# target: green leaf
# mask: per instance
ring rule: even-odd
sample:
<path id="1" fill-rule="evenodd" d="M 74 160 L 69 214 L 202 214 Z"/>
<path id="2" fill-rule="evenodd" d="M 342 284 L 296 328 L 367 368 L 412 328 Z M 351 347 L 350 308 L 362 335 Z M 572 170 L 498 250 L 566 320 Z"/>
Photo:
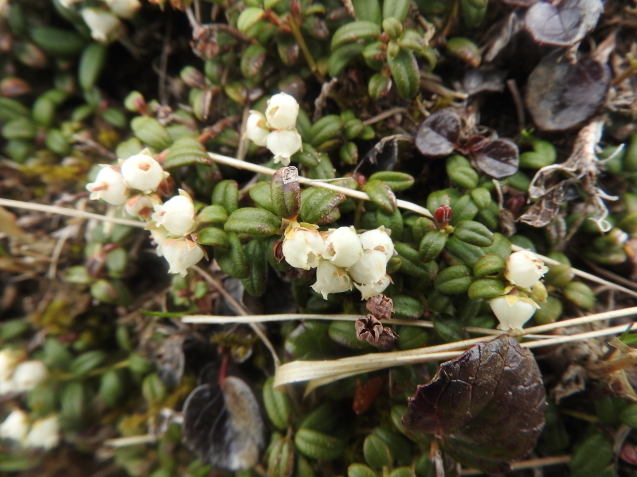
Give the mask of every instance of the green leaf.
<path id="1" fill-rule="evenodd" d="M 220 205 L 230 214 L 238 209 L 238 185 L 236 181 L 232 180 L 225 180 L 218 183 L 213 190 L 211 201 L 213 205 Z"/>
<path id="2" fill-rule="evenodd" d="M 230 247 L 227 251 L 219 248 L 215 248 L 215 258 L 222 271 L 235 278 L 241 279 L 246 278 L 249 274 L 249 267 L 246 256 L 238 236 L 235 232 L 231 232 L 227 234 L 229 239 Z"/>
<path id="3" fill-rule="evenodd" d="M 200 223 L 219 223 L 221 224 L 226 222 L 228 218 L 228 215 L 224 207 L 220 205 L 212 205 L 204 207 L 198 214 L 196 219 Z"/>
<path id="4" fill-rule="evenodd" d="M 276 441 L 270 450 L 270 454 L 268 460 L 268 466 L 267 475 L 270 477 L 289 477 L 293 475 L 295 459 L 294 446 L 291 439 L 287 436 Z"/>
<path id="5" fill-rule="evenodd" d="M 328 433 L 332 431 L 338 422 L 339 418 L 339 414 L 338 409 L 332 402 L 328 401 L 321 404 L 300 420 L 298 427 L 324 433 Z"/>
<path id="6" fill-rule="evenodd" d="M 245 33 L 257 23 L 262 18 L 264 14 L 264 10 L 260 8 L 253 7 L 249 7 L 242 11 L 237 21 L 237 28 L 240 32 Z"/>
<path id="7" fill-rule="evenodd" d="M 76 377 L 83 377 L 106 361 L 107 355 L 103 350 L 93 350 L 92 351 L 88 351 L 80 355 L 71 362 L 70 369 L 71 373 Z"/>
<path id="8" fill-rule="evenodd" d="M 393 214 L 397 207 L 397 199 L 389 186 L 380 180 L 374 179 L 376 180 L 371 180 L 366 183 L 363 191 L 368 194 L 372 202 L 385 212 L 389 214 Z"/>
<path id="9" fill-rule="evenodd" d="M 295 446 L 300 453 L 310 458 L 327 461 L 336 459 L 340 456 L 344 448 L 344 444 L 340 439 L 308 429 L 299 429 L 296 434 L 294 440 Z"/>
<path id="10" fill-rule="evenodd" d="M 358 339 L 356 333 L 355 328 L 353 323 L 348 321 L 332 321 L 329 328 L 329 334 L 330 338 L 340 345 L 353 349 L 370 349 L 371 345 L 366 341 Z"/>
<path id="11" fill-rule="evenodd" d="M 210 165 L 212 162 L 203 145 L 196 139 L 188 137 L 181 137 L 173 143 L 164 161 L 163 168 L 167 169 L 189 165 L 196 164 Z"/>
<path id="12" fill-rule="evenodd" d="M 400 47 L 396 45 L 397 52 L 390 52 L 391 48 L 388 48 L 387 58 L 387 62 L 398 91 L 401 97 L 405 99 L 411 99 L 415 97 L 419 90 L 419 82 L 420 80 L 418 66 L 416 60 L 412 51 Z"/>
<path id="13" fill-rule="evenodd" d="M 331 49 L 334 50 L 340 46 L 347 43 L 362 39 L 373 39 L 378 37 L 381 33 L 380 24 L 368 21 L 356 21 L 347 23 L 339 28 L 334 34 L 331 41 Z"/>
<path id="14" fill-rule="evenodd" d="M 171 139 L 169 134 L 165 127 L 154 118 L 143 116 L 137 116 L 131 120 L 131 127 L 136 137 L 149 146 L 158 150 L 163 150 L 170 146 L 171 142 Z"/>
<path id="15" fill-rule="evenodd" d="M 105 65 L 108 51 L 107 47 L 99 43 L 92 43 L 85 47 L 80 58 L 78 69 L 78 76 L 80 85 L 83 90 L 91 90 L 94 86 Z"/>
<path id="16" fill-rule="evenodd" d="M 290 416 L 292 409 L 292 404 L 289 396 L 285 393 L 277 390 L 273 388 L 274 378 L 270 377 L 265 382 L 263 389 L 263 401 L 266 412 L 271 422 L 278 428 L 282 430 L 286 430 L 288 426 Z"/>
<path id="17" fill-rule="evenodd" d="M 465 220 L 457 223 L 454 228 L 454 236 L 464 242 L 475 246 L 486 247 L 493 245 L 493 233 L 485 226 L 477 222 L 470 220 Z"/>
<path id="18" fill-rule="evenodd" d="M 38 26 L 30 29 L 30 35 L 35 44 L 47 52 L 55 56 L 59 56 L 68 57 L 78 55 L 83 48 L 86 42 L 82 36 L 73 31 L 47 26 Z"/>
<path id="19" fill-rule="evenodd" d="M 450 295 L 456 295 L 464 293 L 468 290 L 473 279 L 471 275 L 471 271 L 466 265 L 453 265 L 439 272 L 434 281 L 435 289 L 442 293 Z"/>
<path id="20" fill-rule="evenodd" d="M 197 237 L 196 242 L 203 245 L 207 245 L 217 247 L 226 250 L 230 248 L 230 243 L 227 235 L 224 231 L 219 228 L 215 227 L 207 227 L 198 231 L 196 234 Z"/>
<path id="21" fill-rule="evenodd" d="M 261 241 L 257 240 L 252 240 L 245 246 L 244 251 L 249 263 L 250 269 L 248 277 L 241 280 L 246 292 L 253 296 L 261 296 L 265 292 L 267 283 L 267 277 L 268 267 L 266 254 L 264 248 L 265 244 Z"/>
<path id="22" fill-rule="evenodd" d="M 354 9 L 356 20 L 369 22 L 377 24 L 381 24 L 381 10 L 379 0 L 352 0 L 352 5 Z"/>
<path id="23" fill-rule="evenodd" d="M 406 190 L 413 186 L 415 180 L 413 176 L 405 173 L 393 171 L 382 171 L 372 174 L 369 178 L 369 180 L 381 180 L 395 192 Z"/>
<path id="24" fill-rule="evenodd" d="M 356 464 L 351 464 L 348 468 L 348 472 L 347 477 L 377 477 L 377 473 L 370 468 L 362 464 L 354 463 Z"/>
<path id="25" fill-rule="evenodd" d="M 386 443 L 378 436 L 371 434 L 366 437 L 363 446 L 363 453 L 366 461 L 370 467 L 376 470 L 381 470 L 383 467 L 391 465 L 393 460 L 390 450 Z"/>
<path id="26" fill-rule="evenodd" d="M 607 435 L 597 432 L 587 437 L 579 446 L 572 455 L 570 462 L 571 472 L 573 477 L 597 477 L 603 474 L 604 470 L 611 465 L 614 457 L 613 444 L 611 440 Z"/>
<path id="27" fill-rule="evenodd" d="M 345 195 L 326 189 L 318 188 L 311 188 L 304 190 L 301 194 L 301 203 L 300 216 L 303 222 L 317 224 L 330 223 L 340 218 L 340 212 L 337 206 L 346 199 Z"/>
<path id="28" fill-rule="evenodd" d="M 248 207 L 235 210 L 228 218 L 223 228 L 227 232 L 243 233 L 255 236 L 265 236 L 279 234 L 281 231 L 282 221 L 280 217 L 266 210 L 252 207 Z"/>
<path id="29" fill-rule="evenodd" d="M 383 3 L 383 19 L 391 18 L 395 18 L 402 22 L 406 17 L 409 10 L 410 4 L 410 0 L 385 0 Z"/>
<path id="30" fill-rule="evenodd" d="M 349 43 L 341 46 L 334 50 L 330 56 L 328 62 L 328 72 L 331 77 L 337 77 L 343 69 L 355 59 L 361 55 L 364 45 L 356 43 Z"/>

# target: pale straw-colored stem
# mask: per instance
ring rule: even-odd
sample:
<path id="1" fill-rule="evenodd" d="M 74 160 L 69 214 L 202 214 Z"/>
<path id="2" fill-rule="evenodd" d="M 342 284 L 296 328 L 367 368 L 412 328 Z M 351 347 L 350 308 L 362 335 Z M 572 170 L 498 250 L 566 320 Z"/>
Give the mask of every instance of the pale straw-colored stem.
<path id="1" fill-rule="evenodd" d="M 143 222 L 107 216 L 63 207 L 27 202 L 13 200 L 0 198 L 0 206 L 24 209 L 79 218 L 90 220 L 97 220 L 103 222 L 109 222 L 132 227 L 143 228 L 147 225 Z"/>
<path id="2" fill-rule="evenodd" d="M 210 158 L 215 162 L 237 168 L 247 170 L 261 174 L 268 175 L 273 175 L 276 171 L 266 167 L 244 161 L 239 161 L 229 157 L 209 152 Z M 321 182 L 299 176 L 299 183 L 314 187 L 325 188 L 350 197 L 369 201 L 370 199 L 366 193 L 338 186 L 325 182 Z M 403 209 L 412 211 L 424 216 L 431 218 L 433 217 L 429 210 L 423 207 L 407 201 L 397 200 L 397 206 Z"/>
<path id="3" fill-rule="evenodd" d="M 535 468 L 561 464 L 568 464 L 572 457 L 568 455 L 563 455 L 561 456 L 555 456 L 531 459 L 518 462 L 514 462 L 510 465 L 512 470 L 516 470 L 531 469 Z M 461 471 L 461 476 L 474 476 L 487 475 L 487 473 L 473 469 L 465 469 Z"/>
<path id="4" fill-rule="evenodd" d="M 125 437 L 109 439 L 103 442 L 105 445 L 117 448 L 120 447 L 152 443 L 156 442 L 157 438 L 156 436 L 149 434 L 141 435 Z"/>

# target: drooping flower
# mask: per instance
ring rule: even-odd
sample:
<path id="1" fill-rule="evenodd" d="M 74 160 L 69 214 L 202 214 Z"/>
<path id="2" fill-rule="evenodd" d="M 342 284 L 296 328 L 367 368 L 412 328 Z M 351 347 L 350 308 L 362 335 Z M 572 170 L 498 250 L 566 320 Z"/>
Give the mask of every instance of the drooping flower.
<path id="1" fill-rule="evenodd" d="M 133 17 L 136 12 L 138 11 L 141 6 L 140 0 L 104 0 L 114 14 L 121 18 L 129 19 Z"/>
<path id="2" fill-rule="evenodd" d="M 317 269 L 316 275 L 317 281 L 312 287 L 316 292 L 321 294 L 325 300 L 329 293 L 339 293 L 351 290 L 352 286 L 351 280 L 346 271 L 333 265 L 333 264 L 326 260 L 320 260 Z"/>
<path id="3" fill-rule="evenodd" d="M 543 276 L 549 270 L 542 260 L 538 259 L 535 254 L 527 250 L 523 250 L 511 254 L 506 260 L 505 277 L 512 284 L 524 288 L 532 288 Z"/>
<path id="4" fill-rule="evenodd" d="M 295 227 L 286 233 L 282 246 L 282 251 L 286 261 L 293 267 L 307 270 L 318 266 L 319 262 L 319 258 L 325 254 L 325 243 L 318 231 L 301 227 Z"/>
<path id="5" fill-rule="evenodd" d="M 22 353 L 18 351 L 6 348 L 0 351 L 0 380 L 5 380 L 10 379 L 17 365 L 22 357 Z"/>
<path id="6" fill-rule="evenodd" d="M 118 206 L 124 204 L 128 198 L 128 194 L 127 187 L 122 174 L 116 168 L 105 165 L 99 165 L 102 167 L 98 173 L 94 182 L 86 185 L 86 189 L 91 192 L 89 198 L 93 200 L 101 199 L 112 205 Z"/>
<path id="7" fill-rule="evenodd" d="M 25 412 L 20 409 L 15 409 L 7 416 L 0 426 L 0 438 L 9 439 L 23 443 L 29 430 L 29 417 Z"/>
<path id="8" fill-rule="evenodd" d="M 20 363 L 16 366 L 12 378 L 15 392 L 23 392 L 28 391 L 34 388 L 39 384 L 47 379 L 49 375 L 48 369 L 42 360 L 31 360 Z"/>
<path id="9" fill-rule="evenodd" d="M 53 415 L 46 418 L 40 419 L 35 421 L 28 434 L 25 442 L 28 447 L 37 447 L 47 449 L 51 449 L 57 446 L 60 441 L 60 430 L 59 419 L 57 415 Z"/>
<path id="10" fill-rule="evenodd" d="M 182 276 L 186 276 L 189 268 L 197 264 L 205 255 L 202 247 L 190 240 L 182 238 L 183 239 L 170 239 L 165 241 L 162 247 L 163 256 L 167 261 L 169 265 L 168 273 L 178 273 Z"/>
<path id="11" fill-rule="evenodd" d="M 84 8 L 81 12 L 82 17 L 89 28 L 93 39 L 101 43 L 107 43 L 115 39 L 122 30 L 122 25 L 119 19 L 110 12 L 96 8 Z"/>
<path id="12" fill-rule="evenodd" d="M 323 258 L 329 259 L 333 265 L 346 268 L 350 267 L 356 263 L 363 254 L 363 248 L 359 237 L 354 227 L 341 227 L 331 232 L 325 237 L 326 251 L 327 255 Z"/>
<path id="13" fill-rule="evenodd" d="M 385 275 L 379 282 L 367 284 L 362 284 L 354 283 L 354 286 L 360 291 L 362 296 L 362 300 L 366 300 L 381 293 L 388 287 L 391 282 L 389 275 Z"/>
<path id="14" fill-rule="evenodd" d="M 164 244 L 168 238 L 168 231 L 163 227 L 155 224 L 151 222 L 150 224 L 146 226 L 146 229 L 150 231 L 151 237 L 153 241 L 156 245 L 156 252 L 158 256 L 163 256 L 163 252 L 162 248 Z"/>
<path id="15" fill-rule="evenodd" d="M 278 93 L 270 98 L 268 101 L 268 106 L 266 110 L 265 116 L 270 127 L 278 130 L 291 128 L 295 127 L 299 109 L 299 104 L 293 96 L 285 93 Z"/>
<path id="16" fill-rule="evenodd" d="M 356 283 L 368 285 L 381 281 L 386 274 L 386 258 L 385 253 L 377 250 L 366 250 L 362 255 L 358 261 L 354 265 L 350 267 L 349 272 L 352 278 Z"/>
<path id="17" fill-rule="evenodd" d="M 523 297 L 516 295 L 504 295 L 491 299 L 489 302 L 492 310 L 500 323 L 497 328 L 501 330 L 521 329 L 524 324 L 532 317 L 536 310 L 540 308 L 539 305 L 529 298 Z"/>
<path id="18" fill-rule="evenodd" d="M 154 209 L 154 205 L 162 203 L 157 195 L 144 195 L 140 194 L 129 198 L 125 204 L 125 209 L 128 214 L 135 217 L 140 217 L 149 220 Z"/>
<path id="19" fill-rule="evenodd" d="M 250 111 L 246 124 L 245 137 L 249 139 L 259 146 L 266 146 L 266 139 L 271 131 L 266 125 L 266 119 L 264 115 L 257 111 Z"/>
<path id="20" fill-rule="evenodd" d="M 300 134 L 295 130 L 275 130 L 267 135 L 266 140 L 266 146 L 274 156 L 274 164 L 279 162 L 284 166 L 288 166 L 292 155 L 301 150 L 302 144 L 302 140 Z"/>
<path id="21" fill-rule="evenodd" d="M 384 226 L 382 226 L 376 229 L 367 231 L 360 235 L 360 240 L 364 251 L 365 250 L 378 250 L 384 253 L 387 261 L 392 258 L 394 250 L 394 246 L 392 241 Z"/>
<path id="22" fill-rule="evenodd" d="M 195 213 L 194 204 L 189 194 L 180 189 L 179 195 L 172 198 L 162 205 L 154 205 L 155 212 L 152 216 L 152 220 L 158 225 L 163 226 L 171 235 L 182 236 L 192 232 L 196 226 Z"/>
<path id="23" fill-rule="evenodd" d="M 134 155 L 123 161 L 120 166 L 124 180 L 129 187 L 147 193 L 156 191 L 162 180 L 169 175 L 154 158 L 149 155 L 142 152 L 142 153 Z"/>

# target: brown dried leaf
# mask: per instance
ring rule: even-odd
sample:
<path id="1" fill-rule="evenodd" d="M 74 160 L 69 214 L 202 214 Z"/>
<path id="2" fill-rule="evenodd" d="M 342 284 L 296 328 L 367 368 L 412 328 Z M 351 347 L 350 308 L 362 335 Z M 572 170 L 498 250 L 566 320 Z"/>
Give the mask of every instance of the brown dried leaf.
<path id="1" fill-rule="evenodd" d="M 540 372 L 531 352 L 521 347 L 512 336 L 504 335 L 491 341 L 474 346 L 457 359 L 442 364 L 437 374 L 428 384 L 418 387 L 415 395 L 409 400 L 408 412 L 403 418 L 404 425 L 410 430 L 434 433 L 440 440 L 442 449 L 462 464 L 478 468 L 485 472 L 502 473 L 510 470 L 509 461 L 522 458 L 534 448 L 544 424 L 545 393 Z"/>
<path id="2" fill-rule="evenodd" d="M 475 160 L 476 164 L 481 171 L 497 179 L 501 179 L 513 175 L 518 171 L 519 163 L 519 152 L 516 144 L 507 139 L 498 139 L 488 143 L 477 151 L 473 152 L 472 155 Z"/>

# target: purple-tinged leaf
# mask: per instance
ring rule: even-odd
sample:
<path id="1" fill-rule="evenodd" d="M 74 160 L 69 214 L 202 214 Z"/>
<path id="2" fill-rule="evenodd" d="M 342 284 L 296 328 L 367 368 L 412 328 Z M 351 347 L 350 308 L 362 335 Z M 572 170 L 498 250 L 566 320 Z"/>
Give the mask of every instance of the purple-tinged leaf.
<path id="1" fill-rule="evenodd" d="M 562 52 L 555 52 L 542 60 L 529 76 L 525 98 L 527 106 L 537 127 L 546 131 L 562 131 L 574 128 L 594 116 L 603 105 L 611 78 L 610 68 L 605 64 L 591 58 L 584 57 L 574 64 L 569 63 L 567 59 L 561 59 Z"/>
<path id="2" fill-rule="evenodd" d="M 210 383 L 199 386 L 192 391 L 184 405 L 184 431 L 186 440 L 193 450 L 197 452 L 203 461 L 214 466 L 230 470 L 242 470 L 250 468 L 258 463 L 259 455 L 264 446 L 264 427 L 258 403 L 252 391 L 246 383 L 238 378 L 229 375 L 220 384 Z"/>
<path id="3" fill-rule="evenodd" d="M 500 0 L 505 4 L 511 6 L 519 7 L 523 7 L 524 8 L 529 7 L 541 1 L 539 0 Z"/>
<path id="4" fill-rule="evenodd" d="M 415 143 L 417 148 L 424 156 L 432 158 L 441 158 L 452 154 L 460 137 L 461 120 L 459 115 L 453 109 L 447 108 L 436 111 L 421 124 L 416 134 Z"/>
<path id="5" fill-rule="evenodd" d="M 403 418 L 403 423 L 408 430 L 433 433 L 441 442 L 442 449 L 462 464 L 474 467 L 489 473 L 502 473 L 510 470 L 509 462 L 524 457 L 533 449 L 544 425 L 545 392 L 540 372 L 531 352 L 522 348 L 512 336 L 504 335 L 491 341 L 474 346 L 458 358 L 442 364 L 438 372 L 428 384 L 419 386 L 414 396 L 409 400 L 407 413 Z"/>
<path id="6" fill-rule="evenodd" d="M 595 27 L 604 8 L 602 0 L 567 0 L 557 3 L 539 2 L 529 8 L 525 16 L 525 27 L 537 43 L 557 46 L 570 46 L 583 39 L 586 34 Z"/>
<path id="7" fill-rule="evenodd" d="M 501 179 L 513 175 L 518 171 L 519 163 L 519 152 L 516 144 L 507 139 L 497 139 L 487 144 L 478 151 L 472 154 L 479 169 L 483 172 L 497 179 Z"/>

